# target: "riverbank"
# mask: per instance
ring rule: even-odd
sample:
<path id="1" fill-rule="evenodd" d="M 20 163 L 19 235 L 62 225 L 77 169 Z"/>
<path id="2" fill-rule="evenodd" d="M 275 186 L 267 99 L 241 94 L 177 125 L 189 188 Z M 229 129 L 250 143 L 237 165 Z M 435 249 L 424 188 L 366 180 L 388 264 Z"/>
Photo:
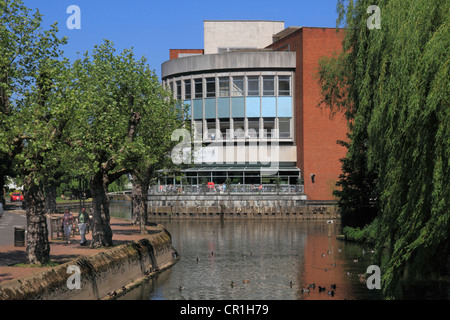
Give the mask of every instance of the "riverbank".
<path id="1" fill-rule="evenodd" d="M 167 268 L 171 267 L 177 261 L 174 257 L 176 253 L 172 246 L 170 235 L 161 224 L 152 224 L 146 227 L 149 233 L 145 235 L 141 234 L 139 227 L 131 225 L 128 221 L 115 218 L 111 218 L 111 226 L 113 233 L 113 247 L 96 249 L 79 245 L 80 235 L 73 235 L 70 245 L 61 239 L 50 239 L 50 264 L 42 267 L 26 265 L 26 247 L 15 247 L 11 238 L 12 244 L 0 247 L 0 299 L 12 300 L 31 299 L 99 299 L 108 297 L 109 292 L 116 292 L 113 296 L 142 277 L 148 278 Z M 66 272 L 69 265 L 76 265 L 80 267 L 81 284 L 84 290 L 71 290 L 67 288 L 67 279 L 71 274 Z M 90 233 L 86 236 L 90 241 Z"/>

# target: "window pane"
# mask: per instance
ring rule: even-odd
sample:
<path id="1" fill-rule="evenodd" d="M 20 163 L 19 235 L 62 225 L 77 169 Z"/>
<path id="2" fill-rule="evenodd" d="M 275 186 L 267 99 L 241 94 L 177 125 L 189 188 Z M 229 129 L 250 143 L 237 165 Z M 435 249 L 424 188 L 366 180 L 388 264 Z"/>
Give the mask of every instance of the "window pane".
<path id="1" fill-rule="evenodd" d="M 219 80 L 219 96 L 222 97 L 229 97 L 229 78 L 227 77 L 220 77 Z"/>
<path id="2" fill-rule="evenodd" d="M 279 118 L 279 137 L 282 138 L 289 138 L 291 137 L 290 130 L 290 119 L 288 118 Z"/>
<path id="3" fill-rule="evenodd" d="M 233 96 L 244 96 L 244 81 L 243 77 L 233 77 Z"/>
<path id="4" fill-rule="evenodd" d="M 220 120 L 220 132 L 222 139 L 229 139 L 230 131 L 229 133 L 230 127 L 230 123 L 228 119 L 224 120 Z"/>
<path id="5" fill-rule="evenodd" d="M 260 84 L 259 76 L 249 76 L 248 78 L 247 76 L 248 84 L 248 96 L 259 96 L 259 82 Z"/>
<path id="6" fill-rule="evenodd" d="M 215 78 L 206 78 L 206 97 L 215 97 Z"/>
<path id="7" fill-rule="evenodd" d="M 185 99 L 188 100 L 186 99 L 191 99 L 191 80 L 186 80 L 184 81 L 185 89 Z"/>
<path id="8" fill-rule="evenodd" d="M 279 76 L 278 79 L 278 91 L 280 96 L 290 96 L 290 76 Z"/>
<path id="9" fill-rule="evenodd" d="M 203 88 L 202 83 L 202 79 L 196 79 L 194 80 L 195 84 L 195 98 L 203 98 L 202 90 Z"/>
<path id="10" fill-rule="evenodd" d="M 235 119 L 233 120 L 234 130 L 234 138 L 244 138 L 244 128 L 245 130 L 244 123 L 244 119 Z"/>
<path id="11" fill-rule="evenodd" d="M 202 139 L 203 129 L 202 121 L 194 121 L 194 135 L 195 139 Z"/>
<path id="12" fill-rule="evenodd" d="M 210 139 L 214 140 L 216 137 L 216 121 L 214 120 L 208 120 L 207 123 L 207 138 Z"/>
<path id="13" fill-rule="evenodd" d="M 176 81 L 176 87 L 177 93 L 176 95 L 178 100 L 181 100 L 181 81 Z"/>
<path id="14" fill-rule="evenodd" d="M 263 95 L 266 96 L 273 96 L 275 95 L 274 76 L 263 76 Z"/>
<path id="15" fill-rule="evenodd" d="M 270 138 L 272 137 L 274 133 L 273 131 L 275 127 L 275 123 L 274 118 L 265 118 L 263 122 L 263 130 L 264 128 L 263 134 L 265 138 Z"/>
<path id="16" fill-rule="evenodd" d="M 259 137 L 259 118 L 249 118 L 248 121 L 248 137 L 251 138 L 255 138 Z"/>

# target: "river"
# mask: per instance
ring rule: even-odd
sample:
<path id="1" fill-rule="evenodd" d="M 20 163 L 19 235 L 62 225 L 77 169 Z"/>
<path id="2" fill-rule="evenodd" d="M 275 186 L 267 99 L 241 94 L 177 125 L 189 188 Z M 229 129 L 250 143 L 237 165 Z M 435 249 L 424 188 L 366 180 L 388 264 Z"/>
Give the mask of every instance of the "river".
<path id="1" fill-rule="evenodd" d="M 182 258 L 177 264 L 120 298 L 126 300 L 324 300 L 332 299 L 345 300 L 371 300 L 382 299 L 380 290 L 374 289 L 370 290 L 361 277 L 373 263 L 372 249 L 357 244 L 344 242 L 336 239 L 340 231 L 340 225 L 336 221 L 329 225 L 327 221 L 259 220 L 194 220 L 181 220 L 171 221 L 160 221 L 172 235 L 172 243 Z M 319 286 L 326 289 L 319 291 Z"/>

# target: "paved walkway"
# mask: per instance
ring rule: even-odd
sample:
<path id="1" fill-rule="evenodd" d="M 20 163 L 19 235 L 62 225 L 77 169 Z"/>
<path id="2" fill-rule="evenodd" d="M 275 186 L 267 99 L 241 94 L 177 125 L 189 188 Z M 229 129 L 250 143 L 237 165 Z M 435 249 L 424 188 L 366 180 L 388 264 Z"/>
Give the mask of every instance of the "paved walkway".
<path id="1" fill-rule="evenodd" d="M 52 267 L 39 267 L 26 265 L 26 247 L 15 247 L 13 238 L 10 245 L 0 246 L 0 283 L 36 273 Z M 50 245 L 50 257 L 51 261 L 60 264 L 76 259 L 82 256 L 89 256 L 104 251 L 109 250 L 104 248 L 97 249 L 93 249 L 88 246 L 79 246 L 80 235 L 76 235 L 71 238 L 71 244 L 68 244 L 60 238 L 51 240 L 49 237 Z M 110 222 L 113 232 L 113 242 L 114 246 L 124 244 L 133 241 L 137 241 L 146 237 L 146 235 L 141 234 L 139 226 L 132 226 L 129 221 L 113 218 L 112 217 Z M 162 228 L 159 224 L 159 226 L 146 226 L 150 236 L 153 234 L 161 232 Z M 92 238 L 89 232 L 86 236 L 89 244 Z"/>

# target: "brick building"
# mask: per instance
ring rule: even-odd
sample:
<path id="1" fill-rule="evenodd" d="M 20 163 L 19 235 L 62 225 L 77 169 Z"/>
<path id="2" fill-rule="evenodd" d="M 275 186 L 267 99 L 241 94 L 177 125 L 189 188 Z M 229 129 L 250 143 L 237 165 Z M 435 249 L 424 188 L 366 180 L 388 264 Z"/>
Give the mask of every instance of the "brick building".
<path id="1" fill-rule="evenodd" d="M 340 51 L 342 40 L 342 33 L 337 33 L 335 28 L 325 28 L 293 27 L 285 30 L 274 36 L 275 40 L 268 48 L 278 51 L 283 50 L 291 51 L 296 53 L 295 87 L 294 91 L 295 97 L 295 120 L 296 124 L 295 133 L 297 148 L 297 166 L 301 169 L 304 179 L 305 192 L 310 200 L 333 200 L 332 192 L 335 188 L 335 183 L 341 171 L 341 165 L 339 160 L 345 156 L 346 149 L 336 144 L 336 140 L 346 140 L 347 127 L 345 118 L 338 114 L 331 118 L 329 110 L 318 107 L 320 99 L 320 88 L 315 77 L 315 71 L 318 65 L 319 58 L 323 56 L 330 56 L 333 52 Z"/>

